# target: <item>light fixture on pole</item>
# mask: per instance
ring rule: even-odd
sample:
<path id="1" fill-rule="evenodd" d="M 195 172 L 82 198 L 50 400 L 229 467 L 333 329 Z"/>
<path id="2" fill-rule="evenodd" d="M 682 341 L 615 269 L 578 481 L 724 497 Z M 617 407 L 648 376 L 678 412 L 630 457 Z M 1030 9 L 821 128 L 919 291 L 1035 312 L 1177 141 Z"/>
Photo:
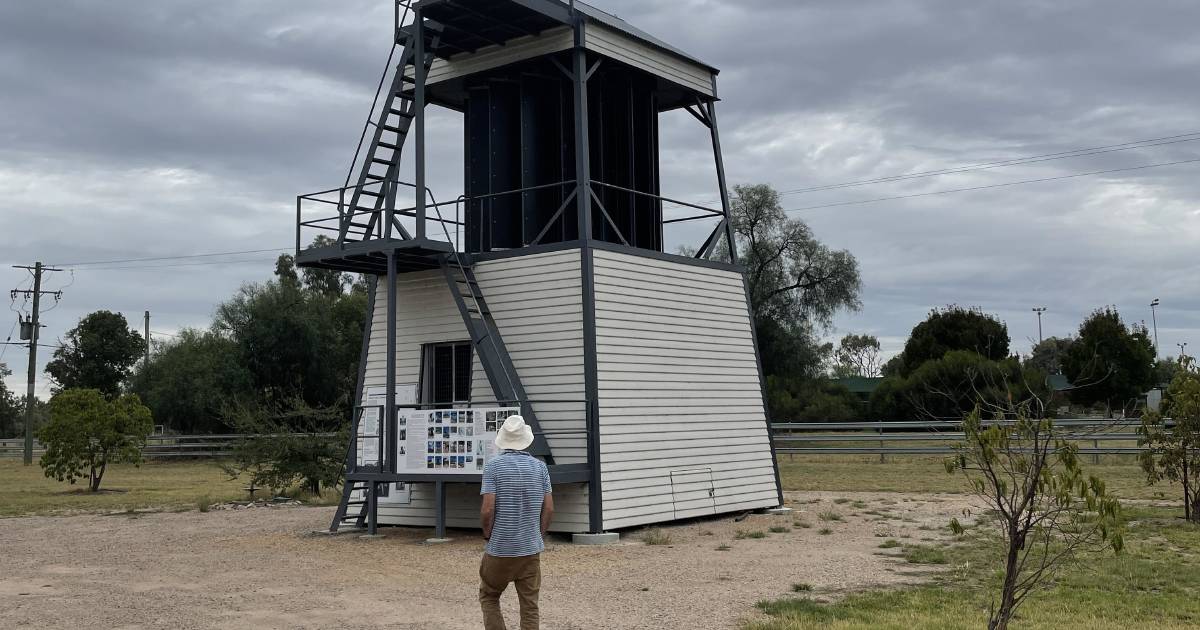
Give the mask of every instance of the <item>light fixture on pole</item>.
<path id="1" fill-rule="evenodd" d="M 1188 344 L 1185 342 L 1181 342 L 1176 344 L 1179 348 L 1179 359 L 1182 360 L 1186 356 L 1185 349 Z"/>
<path id="2" fill-rule="evenodd" d="M 1038 318 L 1039 344 L 1043 341 L 1042 328 L 1042 314 L 1048 309 L 1043 306 L 1041 307 L 1035 307 L 1031 310 L 1036 313 Z"/>
<path id="3" fill-rule="evenodd" d="M 1152 320 L 1154 339 L 1155 351 L 1157 357 L 1159 350 L 1157 335 L 1156 314 L 1156 308 L 1160 303 L 1160 299 L 1156 298 L 1150 303 L 1150 305 L 1152 312 Z"/>

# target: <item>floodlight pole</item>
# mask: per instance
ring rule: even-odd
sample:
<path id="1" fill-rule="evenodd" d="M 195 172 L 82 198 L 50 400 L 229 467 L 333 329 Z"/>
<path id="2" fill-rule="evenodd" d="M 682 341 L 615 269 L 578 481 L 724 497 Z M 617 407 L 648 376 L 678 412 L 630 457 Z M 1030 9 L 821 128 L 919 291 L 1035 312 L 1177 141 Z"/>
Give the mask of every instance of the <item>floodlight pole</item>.
<path id="1" fill-rule="evenodd" d="M 1042 314 L 1048 309 L 1044 307 L 1035 307 L 1031 310 L 1036 313 L 1038 318 L 1039 344 L 1043 341 L 1042 320 Z"/>
<path id="2" fill-rule="evenodd" d="M 1156 357 L 1159 352 L 1159 347 L 1157 334 L 1156 315 L 1156 307 L 1160 304 L 1160 300 L 1156 297 L 1150 304 L 1152 312 L 1152 319 L 1154 339 L 1155 351 Z"/>

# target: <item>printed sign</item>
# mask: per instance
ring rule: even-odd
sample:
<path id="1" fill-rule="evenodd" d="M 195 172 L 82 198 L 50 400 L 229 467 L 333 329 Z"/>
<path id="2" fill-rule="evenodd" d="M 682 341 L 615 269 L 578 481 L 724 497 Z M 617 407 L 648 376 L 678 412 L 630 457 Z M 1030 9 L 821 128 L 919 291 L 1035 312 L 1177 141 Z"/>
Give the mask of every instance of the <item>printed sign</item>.
<path id="1" fill-rule="evenodd" d="M 399 410 L 397 424 L 403 428 L 398 431 L 398 450 L 403 454 L 398 457 L 397 472 L 449 474 L 480 474 L 487 459 L 495 454 L 494 440 L 498 429 L 509 416 L 519 414 L 519 408 L 482 408 L 427 410 Z"/>

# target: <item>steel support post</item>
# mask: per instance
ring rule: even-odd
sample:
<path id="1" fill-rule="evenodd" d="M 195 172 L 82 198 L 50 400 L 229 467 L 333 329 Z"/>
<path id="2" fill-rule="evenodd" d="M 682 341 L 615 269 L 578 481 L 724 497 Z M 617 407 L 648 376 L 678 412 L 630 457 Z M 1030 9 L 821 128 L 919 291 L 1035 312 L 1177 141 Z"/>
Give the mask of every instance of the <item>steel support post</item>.
<path id="1" fill-rule="evenodd" d="M 435 539 L 445 539 L 446 511 L 446 503 L 445 499 L 446 485 L 444 481 L 435 481 Z"/>
<path id="2" fill-rule="evenodd" d="M 717 120 L 714 102 L 709 102 L 706 109 L 709 122 L 710 132 L 714 155 L 720 195 L 725 218 L 725 232 L 729 247 L 730 263 L 737 264 L 736 246 L 729 197 L 719 136 Z M 714 76 L 713 81 L 713 93 L 716 94 L 716 85 Z"/>
<path id="3" fill-rule="evenodd" d="M 378 524 L 377 495 L 379 484 L 378 482 L 371 482 L 368 487 L 367 504 L 368 509 L 367 520 L 367 525 L 368 535 L 373 536 L 377 534 Z"/>
<path id="4" fill-rule="evenodd" d="M 422 9 L 418 6 L 415 10 L 414 28 L 415 52 L 413 57 L 414 69 L 415 160 L 416 228 L 416 239 L 423 239 L 426 235 L 426 161 L 425 138 L 425 112 L 426 98 L 425 89 L 426 77 L 424 27 Z"/>
<path id="5" fill-rule="evenodd" d="M 588 130 L 587 85 L 587 64 L 584 43 L 583 21 L 577 21 L 575 28 L 575 46 L 572 51 L 572 73 L 574 108 L 574 123 L 576 194 L 578 218 L 579 239 L 586 249 L 587 243 L 593 236 L 592 227 L 590 184 L 590 166 Z"/>
<path id="6" fill-rule="evenodd" d="M 599 419 L 593 254 L 590 241 L 593 237 L 591 201 L 587 95 L 588 68 L 584 44 L 583 21 L 577 21 L 575 27 L 575 46 L 572 52 L 572 75 L 574 99 L 576 191 L 581 261 L 582 298 L 584 337 L 584 359 L 586 398 L 584 411 L 587 436 L 587 459 L 589 470 L 588 492 L 589 510 L 589 533 L 603 533 L 603 508 L 600 466 L 600 423 Z"/>
<path id="7" fill-rule="evenodd" d="M 386 439 L 388 443 L 379 445 L 381 453 L 387 453 L 385 465 L 386 471 L 393 472 L 397 471 L 396 452 L 396 441 L 392 439 L 396 432 L 397 413 L 395 397 L 396 381 L 396 351 L 397 321 L 396 269 L 395 250 L 390 250 L 387 255 L 388 274 L 387 279 L 387 309 L 385 367 L 386 405 L 383 418 L 385 430 L 380 439 Z"/>
<path id="8" fill-rule="evenodd" d="M 753 317 L 753 310 L 750 297 L 749 282 L 744 272 L 742 275 L 747 312 L 751 315 L 750 328 L 755 355 L 757 371 L 760 383 L 760 389 L 764 410 L 764 419 L 771 451 L 778 497 L 779 505 L 783 506 L 784 500 L 774 437 L 771 420 L 767 415 L 766 405 L 767 399 L 766 385 Z"/>

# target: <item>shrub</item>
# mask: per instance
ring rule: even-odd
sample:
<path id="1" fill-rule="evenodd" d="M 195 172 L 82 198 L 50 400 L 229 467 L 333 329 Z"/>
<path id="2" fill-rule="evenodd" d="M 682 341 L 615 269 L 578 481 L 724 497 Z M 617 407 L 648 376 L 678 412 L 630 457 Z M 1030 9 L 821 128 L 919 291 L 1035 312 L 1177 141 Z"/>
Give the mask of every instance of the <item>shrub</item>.
<path id="1" fill-rule="evenodd" d="M 137 396 L 128 394 L 109 401 L 97 389 L 68 389 L 57 394 L 50 400 L 50 419 L 38 432 L 38 438 L 47 448 L 39 462 L 46 476 L 73 484 L 80 478 L 88 477 L 90 491 L 98 491 L 107 466 L 111 463 L 131 463 L 137 465 L 142 461 L 142 450 L 153 427 L 150 411 L 142 404 Z"/>

